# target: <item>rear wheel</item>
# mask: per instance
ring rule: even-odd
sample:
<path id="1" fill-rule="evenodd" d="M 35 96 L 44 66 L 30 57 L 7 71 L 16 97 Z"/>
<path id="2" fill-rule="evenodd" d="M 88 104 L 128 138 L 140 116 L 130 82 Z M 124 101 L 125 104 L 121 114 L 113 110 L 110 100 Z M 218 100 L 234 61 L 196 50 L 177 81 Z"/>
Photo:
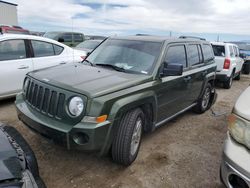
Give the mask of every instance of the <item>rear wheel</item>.
<path id="1" fill-rule="evenodd" d="M 235 78 L 235 80 L 240 80 L 241 76 L 241 72 L 239 72 L 239 73 Z"/>
<path id="2" fill-rule="evenodd" d="M 112 147 L 112 159 L 117 163 L 127 166 L 131 164 L 136 158 L 140 147 L 143 126 L 145 123 L 145 116 L 143 112 L 140 108 L 138 108 L 133 110 L 126 113 L 123 117 L 121 121 L 116 135 L 113 142 Z"/>
<path id="3" fill-rule="evenodd" d="M 211 104 L 211 98 L 212 87 L 210 83 L 207 83 L 207 84 L 206 88 L 205 88 L 201 98 L 198 100 L 197 104 L 194 108 L 193 110 L 197 113 L 201 114 L 202 113 L 203 113 L 210 108 Z"/>
<path id="4" fill-rule="evenodd" d="M 232 85 L 233 79 L 233 73 L 229 78 L 228 80 L 223 83 L 223 87 L 226 89 L 230 89 Z"/>

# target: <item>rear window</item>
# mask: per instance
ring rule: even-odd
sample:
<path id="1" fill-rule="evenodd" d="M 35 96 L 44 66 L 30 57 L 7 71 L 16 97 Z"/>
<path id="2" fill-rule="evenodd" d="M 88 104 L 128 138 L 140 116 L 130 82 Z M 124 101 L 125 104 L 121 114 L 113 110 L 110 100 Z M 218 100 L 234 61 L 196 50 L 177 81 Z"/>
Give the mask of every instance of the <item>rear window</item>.
<path id="1" fill-rule="evenodd" d="M 41 41 L 35 41 L 33 40 L 31 41 L 34 52 L 34 56 L 37 57 L 41 57 L 50 56 L 54 55 L 54 51 L 53 44 Z"/>
<path id="2" fill-rule="evenodd" d="M 212 45 L 213 49 L 214 55 L 217 56 L 225 57 L 225 46 L 217 45 Z"/>
<path id="3" fill-rule="evenodd" d="M 211 45 L 205 44 L 203 44 L 202 47 L 204 59 L 205 62 L 213 59 L 214 57 L 214 53 L 211 47 Z"/>
<path id="4" fill-rule="evenodd" d="M 74 42 L 83 42 L 83 35 L 81 34 L 73 34 L 74 40 Z"/>

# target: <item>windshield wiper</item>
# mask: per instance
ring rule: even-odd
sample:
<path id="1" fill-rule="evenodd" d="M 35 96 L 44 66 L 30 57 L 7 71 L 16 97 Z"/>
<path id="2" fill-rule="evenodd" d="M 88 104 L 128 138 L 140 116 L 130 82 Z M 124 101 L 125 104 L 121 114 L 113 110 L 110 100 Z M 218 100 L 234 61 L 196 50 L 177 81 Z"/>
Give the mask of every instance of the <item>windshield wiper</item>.
<path id="1" fill-rule="evenodd" d="M 94 66 L 94 64 L 90 61 L 86 59 L 82 61 L 82 63 L 86 62 L 92 66 Z"/>
<path id="2" fill-rule="evenodd" d="M 121 72 L 125 72 L 126 70 L 124 68 L 120 67 L 110 64 L 96 64 L 94 65 L 100 66 L 109 67 L 117 71 Z"/>

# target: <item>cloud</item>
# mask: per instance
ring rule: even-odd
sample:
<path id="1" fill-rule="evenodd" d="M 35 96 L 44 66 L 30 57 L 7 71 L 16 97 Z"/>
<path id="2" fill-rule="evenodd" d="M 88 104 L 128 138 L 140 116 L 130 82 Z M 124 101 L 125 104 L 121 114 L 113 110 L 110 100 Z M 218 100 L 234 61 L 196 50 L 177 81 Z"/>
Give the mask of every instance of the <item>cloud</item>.
<path id="1" fill-rule="evenodd" d="M 200 32 L 249 34 L 250 28 L 250 17 L 248 16 L 250 8 L 250 0 L 244 0 L 174 0 L 176 1 L 168 0 L 86 0 L 45 0 L 41 1 L 35 0 L 30 1 L 20 0 L 15 0 L 18 5 L 19 22 L 24 25 L 32 29 L 39 30 L 62 30 L 71 29 L 73 24 L 74 29 L 79 31 L 100 34 L 108 34 L 116 32 L 120 34 L 125 34 L 131 31 L 153 32 L 159 32 L 163 33 L 169 31 L 202 33 Z"/>

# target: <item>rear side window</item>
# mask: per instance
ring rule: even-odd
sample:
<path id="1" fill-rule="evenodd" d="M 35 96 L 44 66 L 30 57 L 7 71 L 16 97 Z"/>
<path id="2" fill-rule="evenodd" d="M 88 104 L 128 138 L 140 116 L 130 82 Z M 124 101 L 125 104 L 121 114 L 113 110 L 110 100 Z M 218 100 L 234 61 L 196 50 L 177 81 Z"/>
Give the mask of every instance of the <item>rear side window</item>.
<path id="1" fill-rule="evenodd" d="M 235 56 L 238 57 L 239 56 L 239 52 L 237 47 L 235 46 L 233 46 Z"/>
<path id="2" fill-rule="evenodd" d="M 235 56 L 233 48 L 234 47 L 230 45 L 229 47 L 230 57 L 234 57 Z"/>
<path id="3" fill-rule="evenodd" d="M 58 45 L 55 45 L 53 44 L 55 55 L 57 55 L 61 54 L 64 49 L 64 48 Z"/>
<path id="4" fill-rule="evenodd" d="M 54 55 L 54 51 L 53 44 L 41 41 L 36 41 L 32 40 L 31 42 L 33 47 L 34 55 L 34 57 L 39 57 L 52 56 Z"/>
<path id="5" fill-rule="evenodd" d="M 204 59 L 205 62 L 213 59 L 214 57 L 214 55 L 211 45 L 205 44 L 203 44 L 202 47 Z"/>
<path id="6" fill-rule="evenodd" d="M 67 34 L 64 34 L 62 38 L 64 39 L 64 42 L 72 42 L 72 39 L 73 35 L 69 33 L 65 33 Z"/>
<path id="7" fill-rule="evenodd" d="M 83 42 L 83 35 L 81 34 L 73 34 L 74 40 L 74 42 Z"/>
<path id="8" fill-rule="evenodd" d="M 198 45 L 188 45 L 188 61 L 190 66 L 193 66 L 199 64 L 201 62 L 199 56 Z"/>
<path id="9" fill-rule="evenodd" d="M 8 41 L 4 41 L 0 42 L 0 61 L 9 60 L 15 60 L 22 59 L 26 58 L 26 53 L 25 44 L 24 40 L 6 40 Z"/>
<path id="10" fill-rule="evenodd" d="M 187 67 L 186 53 L 185 46 L 183 45 L 178 45 L 174 46 L 171 46 L 169 47 L 164 61 L 168 63 L 169 64 L 182 64 L 184 68 Z"/>
<path id="11" fill-rule="evenodd" d="M 217 56 L 225 57 L 225 46 L 219 45 L 212 45 L 213 49 L 214 55 Z"/>

